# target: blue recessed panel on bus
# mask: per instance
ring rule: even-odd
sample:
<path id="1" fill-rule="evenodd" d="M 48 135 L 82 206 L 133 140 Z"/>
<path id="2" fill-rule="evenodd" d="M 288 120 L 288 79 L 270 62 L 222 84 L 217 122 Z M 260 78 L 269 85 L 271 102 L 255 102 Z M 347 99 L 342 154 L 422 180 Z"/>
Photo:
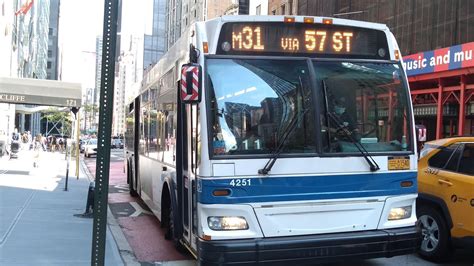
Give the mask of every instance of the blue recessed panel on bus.
<path id="1" fill-rule="evenodd" d="M 261 202 L 288 201 L 319 200 L 369 197 L 399 195 L 417 193 L 416 178 L 417 172 L 400 172 L 396 173 L 370 174 L 321 175 L 317 176 L 262 177 L 258 178 L 210 179 L 201 179 L 201 186 L 202 190 L 198 196 L 198 202 L 205 204 L 223 204 Z M 229 189 L 233 192 L 228 196 L 213 196 L 212 192 L 217 189 Z M 246 186 L 232 186 L 232 182 L 237 179 L 243 179 L 250 180 L 250 182 L 246 181 Z M 414 185 L 411 187 L 401 187 L 400 181 L 412 181 Z"/>

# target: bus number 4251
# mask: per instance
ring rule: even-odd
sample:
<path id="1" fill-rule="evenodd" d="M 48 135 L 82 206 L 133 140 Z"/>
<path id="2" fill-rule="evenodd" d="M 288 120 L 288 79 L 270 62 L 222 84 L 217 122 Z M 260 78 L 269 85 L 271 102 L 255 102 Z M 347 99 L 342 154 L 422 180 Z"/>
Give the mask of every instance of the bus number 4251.
<path id="1" fill-rule="evenodd" d="M 232 179 L 229 184 L 229 185 L 234 187 L 247 186 L 251 186 L 251 179 Z"/>

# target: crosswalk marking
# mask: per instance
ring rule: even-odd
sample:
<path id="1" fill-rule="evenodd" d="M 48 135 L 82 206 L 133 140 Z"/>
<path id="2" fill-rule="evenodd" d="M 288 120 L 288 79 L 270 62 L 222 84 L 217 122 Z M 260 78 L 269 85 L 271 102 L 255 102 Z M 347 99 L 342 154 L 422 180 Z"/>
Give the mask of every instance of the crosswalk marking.
<path id="1" fill-rule="evenodd" d="M 145 210 L 136 202 L 130 202 L 130 204 L 135 210 L 136 211 L 129 216 L 132 217 L 138 217 L 141 213 L 151 215 L 153 214 L 149 211 Z"/>

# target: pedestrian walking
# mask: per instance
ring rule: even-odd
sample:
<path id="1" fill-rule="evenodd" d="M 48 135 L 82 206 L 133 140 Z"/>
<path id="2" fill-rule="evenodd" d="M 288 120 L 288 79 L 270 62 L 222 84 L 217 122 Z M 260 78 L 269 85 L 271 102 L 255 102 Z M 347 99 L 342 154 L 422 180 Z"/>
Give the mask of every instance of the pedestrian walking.
<path id="1" fill-rule="evenodd" d="M 44 145 L 43 143 L 43 139 L 41 134 L 37 134 L 33 142 L 32 148 L 33 152 L 33 167 L 37 168 L 38 166 L 39 168 L 39 163 L 41 155 L 42 152 L 46 150 Z"/>
<path id="2" fill-rule="evenodd" d="M 64 142 L 63 138 L 59 138 L 58 143 L 59 148 L 58 148 L 60 152 L 63 152 L 64 150 Z"/>
<path id="3" fill-rule="evenodd" d="M 7 136 L 3 130 L 0 130 L 0 158 L 7 153 L 7 146 L 8 140 Z"/>
<path id="4" fill-rule="evenodd" d="M 55 152 L 57 143 L 57 140 L 55 136 L 52 137 L 51 146 L 51 151 L 54 152 Z"/>

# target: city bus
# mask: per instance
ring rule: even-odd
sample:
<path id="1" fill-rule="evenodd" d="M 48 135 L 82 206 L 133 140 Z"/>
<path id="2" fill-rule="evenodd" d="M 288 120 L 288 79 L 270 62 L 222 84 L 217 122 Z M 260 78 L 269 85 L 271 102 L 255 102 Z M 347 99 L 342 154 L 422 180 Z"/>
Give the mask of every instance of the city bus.
<path id="1" fill-rule="evenodd" d="M 127 105 L 125 144 L 127 177 L 131 194 L 141 197 L 167 230 L 166 238 L 191 252 L 201 265 L 274 265 L 291 263 L 304 264 L 342 260 L 389 257 L 416 252 L 420 238 L 415 209 L 417 194 L 417 161 L 413 113 L 407 80 L 396 40 L 386 25 L 335 18 L 292 16 L 223 16 L 218 18 L 193 24 L 144 77 L 139 95 Z"/>

